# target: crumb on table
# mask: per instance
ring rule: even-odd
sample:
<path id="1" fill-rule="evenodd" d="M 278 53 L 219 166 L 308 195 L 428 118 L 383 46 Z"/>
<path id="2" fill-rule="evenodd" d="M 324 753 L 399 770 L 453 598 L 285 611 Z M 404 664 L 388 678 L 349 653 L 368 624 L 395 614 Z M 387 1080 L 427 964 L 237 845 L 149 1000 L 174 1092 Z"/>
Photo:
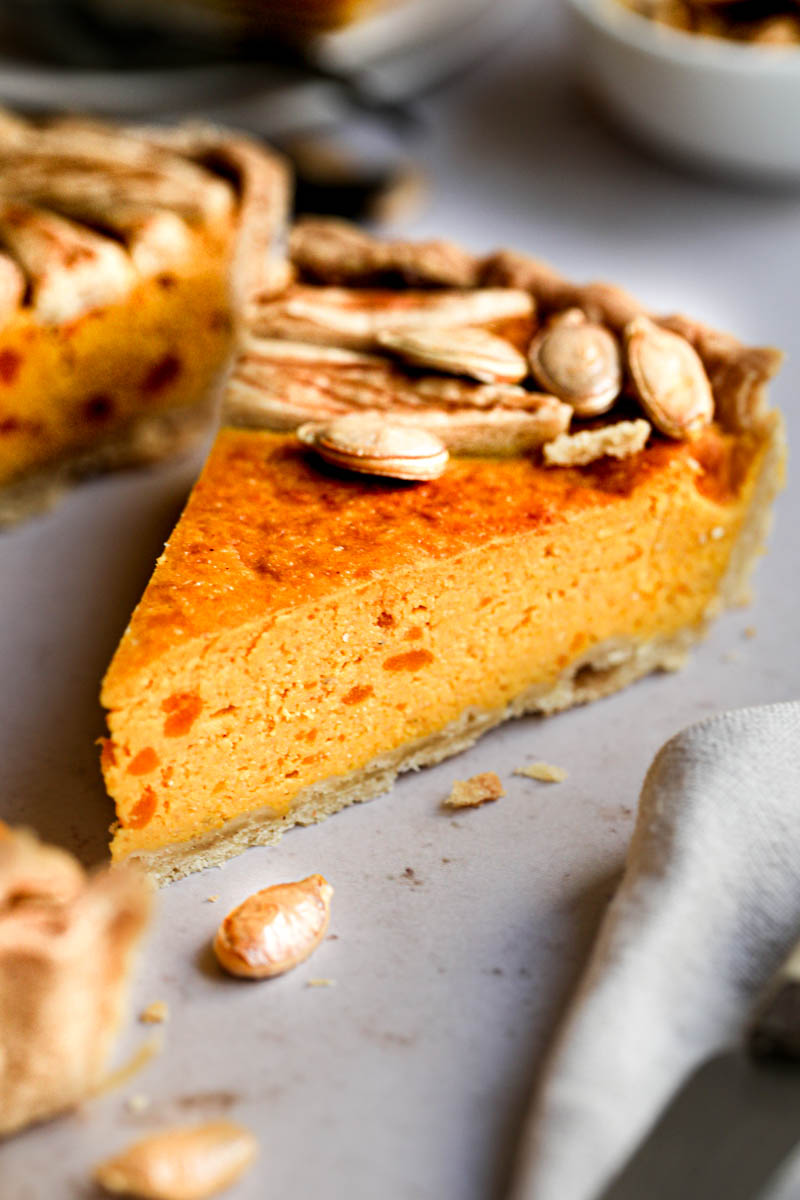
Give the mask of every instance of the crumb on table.
<path id="1" fill-rule="evenodd" d="M 444 805 L 449 808 L 458 808 L 478 806 L 484 803 L 495 800 L 506 794 L 498 776 L 493 772 L 485 772 L 472 777 L 466 780 L 454 780 L 450 794 L 444 801 Z"/>
<path id="2" fill-rule="evenodd" d="M 514 774 L 523 776 L 544 782 L 558 783 L 564 781 L 568 776 L 568 771 L 562 767 L 542 761 L 538 761 L 533 763 L 515 768 Z"/>
<path id="3" fill-rule="evenodd" d="M 169 1011 L 167 1003 L 163 1001 L 154 1001 L 145 1007 L 140 1014 L 139 1018 L 141 1022 L 149 1024 L 158 1024 L 163 1023 L 169 1019 Z"/>

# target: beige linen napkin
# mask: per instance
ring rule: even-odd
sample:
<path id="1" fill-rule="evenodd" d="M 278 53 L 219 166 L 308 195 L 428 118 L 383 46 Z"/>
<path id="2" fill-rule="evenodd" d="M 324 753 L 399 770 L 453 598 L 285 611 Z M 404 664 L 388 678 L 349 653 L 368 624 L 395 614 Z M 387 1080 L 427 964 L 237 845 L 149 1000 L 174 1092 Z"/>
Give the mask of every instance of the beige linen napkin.
<path id="1" fill-rule="evenodd" d="M 624 877 L 601 927 L 589 964 L 555 1043 L 523 1137 L 511 1200 L 587 1200 L 596 1197 L 624 1164 L 674 1092 L 700 1062 L 739 1037 L 755 996 L 800 935 L 800 703 L 785 703 L 725 713 L 684 730 L 661 748 L 646 777 Z"/>

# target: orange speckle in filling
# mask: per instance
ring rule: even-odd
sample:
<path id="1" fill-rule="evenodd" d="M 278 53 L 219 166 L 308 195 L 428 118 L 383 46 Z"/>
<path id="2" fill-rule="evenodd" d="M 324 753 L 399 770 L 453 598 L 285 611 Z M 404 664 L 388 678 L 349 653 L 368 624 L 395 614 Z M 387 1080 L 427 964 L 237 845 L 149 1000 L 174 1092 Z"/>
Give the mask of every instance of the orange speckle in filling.
<path id="1" fill-rule="evenodd" d="M 189 732 L 202 709 L 203 704 L 199 696 L 194 693 L 176 693 L 163 701 L 161 707 L 163 712 L 168 714 L 165 720 L 163 730 L 164 736 L 171 737 L 183 736 Z"/>
<path id="2" fill-rule="evenodd" d="M 83 412 L 86 419 L 91 422 L 98 422 L 106 420 L 113 415 L 114 407 L 113 400 L 107 395 L 103 393 L 98 393 L 89 397 L 85 402 L 83 408 Z"/>
<path id="3" fill-rule="evenodd" d="M 42 422 L 35 419 L 19 417 L 13 415 L 0 419 L 0 435 L 17 434 L 23 435 L 28 434 L 34 436 L 42 432 L 44 427 Z"/>
<path id="4" fill-rule="evenodd" d="M 13 383 L 16 379 L 23 361 L 22 357 L 19 352 L 9 348 L 0 350 L 0 382 L 9 385 Z"/>
<path id="5" fill-rule="evenodd" d="M 226 311 L 222 310 L 217 310 L 211 314 L 209 322 L 209 328 L 214 332 L 229 332 L 232 328 L 232 322 L 230 314 Z"/>
<path id="6" fill-rule="evenodd" d="M 342 703 L 349 705 L 355 705 L 361 703 L 372 695 L 374 688 L 370 685 L 354 685 L 342 698 Z"/>
<path id="7" fill-rule="evenodd" d="M 142 829 L 149 823 L 155 812 L 157 804 L 157 799 L 153 788 L 148 785 L 144 788 L 141 797 L 132 810 L 127 819 L 122 822 L 125 827 L 131 829 Z"/>
<path id="8" fill-rule="evenodd" d="M 140 386 L 143 393 L 153 395 L 163 390 L 175 381 L 180 374 L 182 365 L 179 357 L 173 353 L 167 353 L 161 359 L 154 363 L 144 377 Z"/>
<path id="9" fill-rule="evenodd" d="M 98 739 L 98 743 L 101 747 L 101 752 L 100 759 L 102 770 L 116 766 L 116 747 L 114 741 L 109 738 L 102 737 Z"/>
<path id="10" fill-rule="evenodd" d="M 384 661 L 383 665 L 384 669 L 393 671 L 408 670 L 418 670 L 434 661 L 434 656 L 429 650 L 419 649 L 392 656 Z"/>
<path id="11" fill-rule="evenodd" d="M 139 776 L 151 773 L 156 769 L 160 762 L 158 755 L 152 747 L 145 747 L 132 759 L 127 768 L 127 773 L 133 775 Z"/>

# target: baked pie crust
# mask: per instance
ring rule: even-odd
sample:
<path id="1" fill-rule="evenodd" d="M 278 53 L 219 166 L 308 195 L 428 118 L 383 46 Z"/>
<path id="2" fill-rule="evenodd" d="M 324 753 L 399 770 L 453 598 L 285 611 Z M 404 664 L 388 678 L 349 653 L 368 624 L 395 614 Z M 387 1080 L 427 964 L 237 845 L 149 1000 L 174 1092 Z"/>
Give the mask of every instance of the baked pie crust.
<path id="1" fill-rule="evenodd" d="M 24 830 L 10 830 L 0 822 L 0 1107 L 0 1137 L 57 1114 L 87 1098 L 100 1083 L 122 1014 L 133 953 L 147 923 L 151 906 L 151 889 L 142 875 L 133 871 L 103 871 L 89 878 L 68 852 L 43 844 Z"/>
<path id="2" fill-rule="evenodd" d="M 90 471 L 158 459 L 183 447 L 208 425 L 212 401 L 233 348 L 241 305 L 254 293 L 284 283 L 285 269 L 278 244 L 285 222 L 288 177 L 276 156 L 238 135 L 200 124 L 174 128 L 118 128 L 72 117 L 33 123 L 0 111 L 0 526 L 47 506 L 70 479 Z"/>
<path id="3" fill-rule="evenodd" d="M 752 348 L 685 317 L 650 318 L 628 294 L 607 284 L 573 285 L 536 260 L 504 251 L 479 260 L 445 243 L 381 243 L 336 221 L 298 224 L 290 242 L 296 277 L 281 294 L 258 297 L 248 311 L 249 333 L 225 392 L 225 425 L 107 673 L 102 693 L 111 732 L 101 755 L 107 786 L 118 808 L 111 855 L 140 862 L 162 881 L 220 862 L 250 844 L 275 842 L 290 825 L 310 823 L 389 787 L 399 771 L 440 761 L 510 716 L 555 711 L 609 694 L 654 669 L 675 669 L 721 608 L 744 601 L 783 470 L 782 424 L 764 392 L 782 357 L 774 349 Z M 486 382 L 486 371 L 506 371 L 513 358 L 483 337 L 448 336 L 448 328 L 482 330 L 540 363 L 542 334 L 575 309 L 585 317 L 584 362 L 561 359 L 558 341 L 544 355 L 552 381 L 570 401 L 541 391 L 537 380 Z M 595 412 L 580 416 L 599 345 L 622 392 L 610 403 L 606 384 L 593 391 Z M 437 465 L 404 483 L 403 462 L 419 454 Z M 449 460 L 441 473 L 431 438 L 448 447 Z M 360 453 L 356 474 L 339 469 Z M 616 341 L 612 354 L 598 324 Z"/>

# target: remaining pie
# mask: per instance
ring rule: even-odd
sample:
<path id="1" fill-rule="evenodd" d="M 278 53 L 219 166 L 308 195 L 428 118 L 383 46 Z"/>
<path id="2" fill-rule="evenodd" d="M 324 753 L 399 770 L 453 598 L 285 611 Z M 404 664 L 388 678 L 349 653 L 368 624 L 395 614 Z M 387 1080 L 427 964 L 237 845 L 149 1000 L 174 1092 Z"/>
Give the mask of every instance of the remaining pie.
<path id="1" fill-rule="evenodd" d="M 656 668 L 675 668 L 720 608 L 743 599 L 782 472 L 781 419 L 765 402 L 765 385 L 781 360 L 777 350 L 751 348 L 682 317 L 650 318 L 627 294 L 606 285 L 575 287 L 540 263 L 505 252 L 478 260 L 445 243 L 382 243 L 337 222 L 299 224 L 291 242 L 296 278 L 282 295 L 262 298 L 249 312 L 251 334 L 227 388 L 225 425 L 108 671 L 102 692 L 111 732 L 101 751 L 105 778 L 118 807 L 112 857 L 139 860 L 162 881 L 222 860 L 252 843 L 274 841 L 292 824 L 314 821 L 389 787 L 397 773 L 451 756 L 507 716 L 549 712 L 608 694 Z"/>
<path id="2" fill-rule="evenodd" d="M 624 4 L 638 14 L 666 26 L 686 32 L 738 41 L 760 46 L 795 46 L 800 44 L 800 17 L 796 0 L 686 0 L 623 0 Z"/>
<path id="3" fill-rule="evenodd" d="M 43 845 L 24 830 L 10 830 L 0 821 L 0 1109 L 0 1136 L 57 1114 L 87 1098 L 99 1085 L 120 1022 L 133 954 L 149 918 L 152 891 L 141 873 L 103 871 L 89 878 L 71 855 L 56 847 Z"/>
<path id="4" fill-rule="evenodd" d="M 271 154 L 242 138 L 204 125 L 165 129 L 120 129 L 71 118 L 33 124 L 0 111 L 0 524 L 9 523 L 46 505 L 69 478 L 86 471 L 162 457 L 207 427 L 212 397 L 231 354 L 240 304 L 279 278 L 281 262 L 273 243 L 284 226 L 287 186 L 283 165 Z"/>

